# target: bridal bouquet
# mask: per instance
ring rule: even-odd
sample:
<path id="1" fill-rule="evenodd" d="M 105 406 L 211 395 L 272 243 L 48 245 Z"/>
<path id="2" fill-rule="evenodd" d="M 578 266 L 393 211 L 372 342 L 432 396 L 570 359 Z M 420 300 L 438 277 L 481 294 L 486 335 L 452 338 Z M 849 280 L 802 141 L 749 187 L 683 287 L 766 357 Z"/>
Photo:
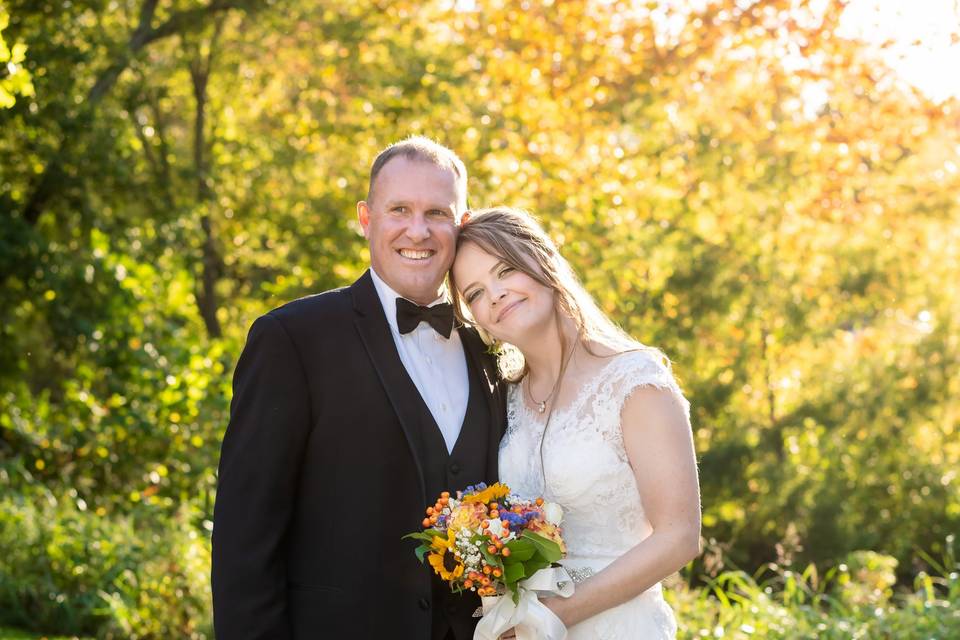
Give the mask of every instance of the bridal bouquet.
<path id="1" fill-rule="evenodd" d="M 476 591 L 483 601 L 483 618 L 477 627 L 475 639 L 495 638 L 508 629 L 516 627 L 518 638 L 562 638 L 566 634 L 562 622 L 537 599 L 538 594 L 568 597 L 573 593 L 572 581 L 562 568 L 553 566 L 566 552 L 559 525 L 563 514 L 561 507 L 540 498 L 531 501 L 511 494 L 508 486 L 498 483 L 488 486 L 482 483 L 455 494 L 443 492 L 435 504 L 427 508 L 422 530 L 405 536 L 420 541 L 415 553 L 421 562 L 426 559 L 435 572 L 448 583 L 453 592 Z"/>

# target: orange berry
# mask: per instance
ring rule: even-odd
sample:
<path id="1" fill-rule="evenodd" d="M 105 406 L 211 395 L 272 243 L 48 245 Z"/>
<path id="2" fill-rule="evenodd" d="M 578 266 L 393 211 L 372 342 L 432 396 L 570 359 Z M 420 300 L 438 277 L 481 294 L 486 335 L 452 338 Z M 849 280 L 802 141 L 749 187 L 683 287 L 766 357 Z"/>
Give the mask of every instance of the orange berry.
<path id="1" fill-rule="evenodd" d="M 494 502 L 493 502 L 489 504 L 491 510 L 492 509 L 497 509 L 498 507 L 498 503 Z"/>
<path id="2" fill-rule="evenodd" d="M 441 498 L 448 498 L 450 497 L 450 493 L 447 491 L 443 491 L 441 494 Z"/>
<path id="3" fill-rule="evenodd" d="M 485 565 L 483 568 L 483 573 L 488 575 L 492 572 L 492 568 L 488 565 Z"/>
<path id="4" fill-rule="evenodd" d="M 510 553 L 510 549 L 508 547 L 504 547 L 501 551 L 502 555 L 505 557 L 509 557 Z"/>
<path id="5" fill-rule="evenodd" d="M 499 512 L 495 509 L 490 511 L 490 518 L 499 518 Z"/>
<path id="6" fill-rule="evenodd" d="M 469 579 L 468 579 L 464 581 L 463 586 L 468 589 L 472 587 L 473 587 L 473 581 Z"/>
<path id="7" fill-rule="evenodd" d="M 432 524 L 430 519 L 429 518 L 425 518 L 422 522 L 422 526 L 425 528 L 429 528 Z"/>
<path id="8" fill-rule="evenodd" d="M 481 578 L 481 583 L 485 586 L 489 586 L 491 583 L 491 579 L 485 576 Z"/>
<path id="9" fill-rule="evenodd" d="M 494 577 L 498 577 L 498 578 L 502 576 L 502 572 L 499 568 L 495 568 L 492 570 L 492 574 Z"/>
<path id="10" fill-rule="evenodd" d="M 498 549 L 496 550 L 501 550 L 503 547 L 504 546 L 502 542 L 497 541 L 494 546 Z"/>
<path id="11" fill-rule="evenodd" d="M 441 505 L 446 506 L 449 504 L 449 498 L 444 497 L 446 498 L 441 498 L 441 500 L 439 501 Z"/>
<path id="12" fill-rule="evenodd" d="M 510 523 L 509 520 L 503 519 L 502 521 L 501 519 L 501 524 L 505 527 L 509 528 Z"/>
<path id="13" fill-rule="evenodd" d="M 483 520 L 481 523 L 481 528 L 485 530 L 489 528 L 490 524 L 489 520 Z"/>
<path id="14" fill-rule="evenodd" d="M 487 547 L 487 551 L 491 554 L 495 554 L 497 550 L 495 546 L 491 544 Z"/>
<path id="15" fill-rule="evenodd" d="M 427 507 L 426 510 L 426 515 L 433 515 L 434 511 L 434 508 L 432 507 Z"/>
<path id="16" fill-rule="evenodd" d="M 542 498 L 537 498 L 535 502 L 537 505 L 538 506 L 542 506 L 544 502 L 543 498 L 541 497 Z"/>

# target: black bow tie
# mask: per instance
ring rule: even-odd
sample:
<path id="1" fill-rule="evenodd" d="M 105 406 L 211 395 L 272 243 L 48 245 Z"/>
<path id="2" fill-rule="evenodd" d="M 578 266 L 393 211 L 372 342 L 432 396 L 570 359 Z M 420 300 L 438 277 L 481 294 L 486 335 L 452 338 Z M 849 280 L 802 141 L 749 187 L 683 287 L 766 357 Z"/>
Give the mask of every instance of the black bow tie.
<path id="1" fill-rule="evenodd" d="M 406 334 L 414 330 L 424 320 L 443 337 L 449 338 L 453 328 L 454 315 L 451 304 L 443 303 L 428 307 L 420 306 L 399 296 L 396 300 L 397 323 L 400 334 Z"/>

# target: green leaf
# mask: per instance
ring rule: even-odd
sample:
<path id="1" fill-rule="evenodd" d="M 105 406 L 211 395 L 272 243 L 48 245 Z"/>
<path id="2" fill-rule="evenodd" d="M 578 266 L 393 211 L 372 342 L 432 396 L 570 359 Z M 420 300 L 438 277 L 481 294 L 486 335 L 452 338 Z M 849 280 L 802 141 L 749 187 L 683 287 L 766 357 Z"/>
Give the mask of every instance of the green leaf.
<path id="1" fill-rule="evenodd" d="M 526 531 L 522 535 L 522 539 L 529 540 L 535 547 L 544 560 L 550 563 L 556 562 L 563 558 L 563 554 L 561 548 L 557 543 L 538 534 Z"/>
<path id="2" fill-rule="evenodd" d="M 522 564 L 510 564 L 504 566 L 504 582 L 508 584 L 516 583 L 527 576 L 524 565 Z"/>
<path id="3" fill-rule="evenodd" d="M 429 543 L 436 537 L 445 535 L 444 533 L 434 529 L 429 529 L 422 532 L 415 532 L 405 535 L 400 539 L 414 539 L 423 541 Z"/>
<path id="4" fill-rule="evenodd" d="M 537 548 L 532 541 L 523 538 L 519 538 L 509 542 L 504 546 L 510 550 L 510 555 L 504 558 L 504 564 L 512 564 L 521 563 L 527 561 L 537 552 Z"/>
<path id="5" fill-rule="evenodd" d="M 417 555 L 418 560 L 422 563 L 426 554 L 430 551 L 431 547 L 425 544 L 422 544 L 415 549 L 416 557 Z"/>

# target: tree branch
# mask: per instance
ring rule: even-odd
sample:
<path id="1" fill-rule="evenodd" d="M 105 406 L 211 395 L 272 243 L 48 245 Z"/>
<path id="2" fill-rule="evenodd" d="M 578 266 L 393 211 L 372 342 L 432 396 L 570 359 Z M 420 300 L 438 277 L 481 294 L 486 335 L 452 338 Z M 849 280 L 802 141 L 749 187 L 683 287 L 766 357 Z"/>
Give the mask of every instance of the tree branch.
<path id="1" fill-rule="evenodd" d="M 256 10 L 265 5 L 267 0 L 213 0 L 203 7 L 175 12 L 164 22 L 155 29 L 151 26 L 159 0 L 144 0 L 138 25 L 130 36 L 127 46 L 100 74 L 88 94 L 84 110 L 70 122 L 66 124 L 59 144 L 38 179 L 23 210 L 23 217 L 29 225 L 35 225 L 50 199 L 55 195 L 59 188 L 59 177 L 62 173 L 62 162 L 83 130 L 87 129 L 99 102 L 109 93 L 122 73 L 141 50 L 149 44 L 173 35 L 183 35 L 201 30 L 217 15 L 230 10 Z M 84 127 L 78 126 L 81 122 L 85 123 Z"/>

